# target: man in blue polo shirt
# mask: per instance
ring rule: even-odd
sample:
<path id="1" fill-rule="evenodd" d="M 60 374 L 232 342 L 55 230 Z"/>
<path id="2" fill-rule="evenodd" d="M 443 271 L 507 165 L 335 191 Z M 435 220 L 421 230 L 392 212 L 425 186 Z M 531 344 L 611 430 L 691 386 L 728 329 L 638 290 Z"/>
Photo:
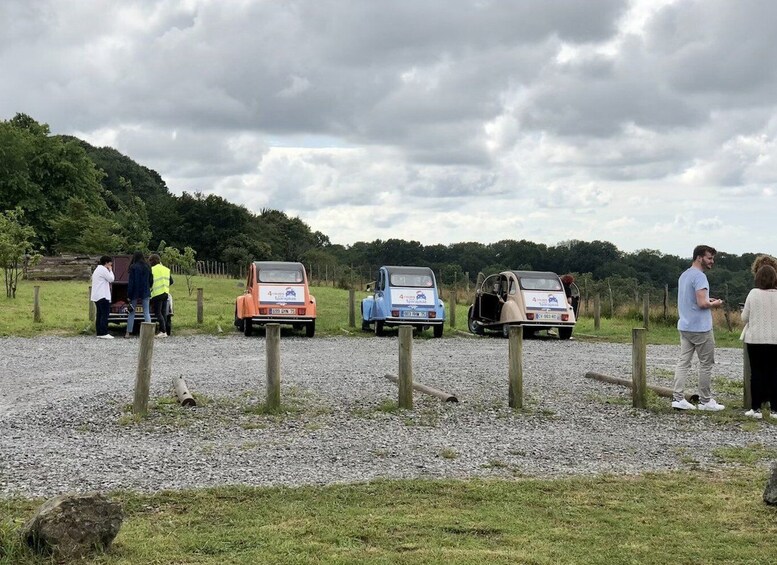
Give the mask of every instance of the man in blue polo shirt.
<path id="1" fill-rule="evenodd" d="M 717 411 L 726 408 L 712 399 L 711 384 L 711 375 L 714 362 L 714 352 L 715 344 L 713 331 L 712 308 L 720 307 L 724 302 L 720 299 L 710 299 L 709 294 L 709 285 L 705 272 L 713 267 L 716 250 L 710 246 L 700 245 L 694 249 L 692 266 L 681 274 L 678 283 L 678 311 L 679 315 L 678 328 L 680 332 L 681 352 L 676 366 L 673 393 L 672 408 L 683 410 L 694 410 L 698 408 L 685 399 L 684 391 L 694 352 L 698 355 L 699 363 L 699 410 Z"/>

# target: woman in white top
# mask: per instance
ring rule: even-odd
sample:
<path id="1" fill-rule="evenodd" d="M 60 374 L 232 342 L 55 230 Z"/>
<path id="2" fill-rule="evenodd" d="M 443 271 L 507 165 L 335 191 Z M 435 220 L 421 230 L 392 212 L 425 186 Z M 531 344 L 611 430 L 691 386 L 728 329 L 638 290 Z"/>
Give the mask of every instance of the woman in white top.
<path id="1" fill-rule="evenodd" d="M 769 401 L 773 417 L 777 417 L 777 270 L 769 265 L 762 265 L 755 274 L 755 287 L 748 294 L 742 314 L 742 319 L 746 324 L 744 332 L 744 340 L 751 367 L 751 407 L 744 415 L 761 419 L 761 406 L 763 402 Z"/>
<path id="2" fill-rule="evenodd" d="M 111 297 L 111 284 L 114 280 L 114 274 L 112 270 L 112 258 L 108 256 L 102 256 L 92 275 L 92 281 L 91 300 L 96 304 L 96 334 L 98 338 L 105 339 L 113 339 L 113 336 L 108 333 L 108 320 L 110 311 Z"/>

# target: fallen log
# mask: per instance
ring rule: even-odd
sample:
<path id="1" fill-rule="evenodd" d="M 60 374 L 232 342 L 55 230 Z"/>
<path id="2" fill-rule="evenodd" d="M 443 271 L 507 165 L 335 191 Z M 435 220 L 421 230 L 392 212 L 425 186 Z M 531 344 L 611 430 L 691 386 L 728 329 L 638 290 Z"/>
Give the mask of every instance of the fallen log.
<path id="1" fill-rule="evenodd" d="M 179 401 L 181 405 L 187 407 L 196 406 L 196 401 L 190 393 L 183 377 L 173 377 L 173 384 Z"/>
<path id="2" fill-rule="evenodd" d="M 458 403 L 458 400 L 456 396 L 419 383 L 413 383 L 413 388 L 419 391 L 436 397 L 440 399 L 444 402 L 454 402 Z M 389 374 L 384 375 L 384 377 L 389 380 L 397 384 L 398 384 L 399 380 L 397 376 Z"/>
<path id="3" fill-rule="evenodd" d="M 631 388 L 633 385 L 631 379 L 625 379 L 602 374 L 594 372 L 587 372 L 584 377 L 612 384 L 622 385 Z M 673 391 L 671 388 L 654 385 L 647 385 L 647 388 L 655 392 L 658 396 L 672 398 L 673 396 Z M 699 402 L 699 396 L 695 393 L 686 393 L 685 398 L 690 402 Z"/>

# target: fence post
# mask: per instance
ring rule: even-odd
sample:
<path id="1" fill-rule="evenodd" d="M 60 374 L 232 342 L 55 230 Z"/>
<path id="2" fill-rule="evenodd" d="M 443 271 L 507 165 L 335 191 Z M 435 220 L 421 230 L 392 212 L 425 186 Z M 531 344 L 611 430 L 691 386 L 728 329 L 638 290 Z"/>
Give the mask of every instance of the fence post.
<path id="1" fill-rule="evenodd" d="M 508 376 L 509 384 L 508 395 L 509 407 L 515 409 L 521 409 L 523 406 L 523 378 L 522 369 L 523 328 L 519 326 L 514 325 L 509 327 L 508 334 L 509 343 L 508 346 L 508 357 L 509 361 L 508 370 Z"/>
<path id="2" fill-rule="evenodd" d="M 41 317 L 39 297 L 40 286 L 35 285 L 34 288 L 34 293 L 33 316 L 33 323 L 41 323 Z"/>
<path id="3" fill-rule="evenodd" d="M 747 344 L 743 344 L 743 405 L 745 409 L 750 410 L 752 401 L 751 390 L 751 369 L 749 355 L 747 348 Z M 775 411 L 777 411 L 776 407 Z"/>
<path id="4" fill-rule="evenodd" d="M 267 397 L 266 406 L 269 411 L 279 410 L 280 404 L 280 324 L 266 324 L 266 365 Z"/>
<path id="5" fill-rule="evenodd" d="M 203 324 L 203 288 L 197 288 L 197 309 L 196 307 L 197 315 L 197 324 Z"/>
<path id="6" fill-rule="evenodd" d="M 594 296 L 594 329 L 598 332 L 600 329 L 600 312 L 601 308 L 600 301 L 600 294 L 597 292 Z"/>
<path id="7" fill-rule="evenodd" d="M 89 321 L 95 321 L 96 311 L 95 303 L 91 299 L 91 291 L 93 287 L 89 286 L 88 291 L 88 317 Z"/>
<path id="8" fill-rule="evenodd" d="M 398 403 L 400 408 L 409 409 L 413 409 L 413 382 L 412 359 L 412 334 L 413 330 L 412 326 L 403 325 L 399 327 L 399 369 L 398 378 L 399 392 Z"/>
<path id="9" fill-rule="evenodd" d="M 633 344 L 632 353 L 632 405 L 636 408 L 646 408 L 646 329 L 642 328 L 634 328 L 632 331 L 632 340 Z"/>
<path id="10" fill-rule="evenodd" d="M 349 302 L 348 307 L 348 311 L 349 327 L 355 327 L 355 290 L 352 288 L 350 288 L 348 294 L 348 300 Z"/>
<path id="11" fill-rule="evenodd" d="M 142 322 L 140 332 L 140 344 L 136 376 L 135 393 L 133 407 L 133 414 L 145 415 L 147 413 L 150 383 L 151 377 L 151 365 L 153 354 L 153 350 L 154 336 L 156 325 L 155 323 Z"/>
<path id="12" fill-rule="evenodd" d="M 668 305 L 669 295 L 668 284 L 664 285 L 663 308 L 663 318 L 666 322 L 667 319 L 668 313 Z"/>
<path id="13" fill-rule="evenodd" d="M 643 297 L 643 323 L 645 331 L 649 331 L 649 322 L 650 304 L 650 300 L 649 293 L 645 293 Z"/>
<path id="14" fill-rule="evenodd" d="M 457 293 L 455 286 L 450 292 L 450 327 L 455 329 L 456 325 L 456 315 Z"/>

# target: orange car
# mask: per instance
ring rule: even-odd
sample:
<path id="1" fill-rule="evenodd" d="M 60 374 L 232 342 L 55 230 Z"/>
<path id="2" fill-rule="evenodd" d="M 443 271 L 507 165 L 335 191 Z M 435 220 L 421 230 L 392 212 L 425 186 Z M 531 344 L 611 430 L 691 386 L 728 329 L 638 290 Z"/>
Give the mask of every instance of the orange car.
<path id="1" fill-rule="evenodd" d="M 250 264 L 245 293 L 236 299 L 235 318 L 235 326 L 247 336 L 250 336 L 254 325 L 263 325 L 269 323 L 277 323 L 291 325 L 296 329 L 305 328 L 307 337 L 313 337 L 315 332 L 316 310 L 316 301 L 314 296 L 310 294 L 306 273 L 303 264 L 295 262 L 281 262 L 260 261 Z"/>

